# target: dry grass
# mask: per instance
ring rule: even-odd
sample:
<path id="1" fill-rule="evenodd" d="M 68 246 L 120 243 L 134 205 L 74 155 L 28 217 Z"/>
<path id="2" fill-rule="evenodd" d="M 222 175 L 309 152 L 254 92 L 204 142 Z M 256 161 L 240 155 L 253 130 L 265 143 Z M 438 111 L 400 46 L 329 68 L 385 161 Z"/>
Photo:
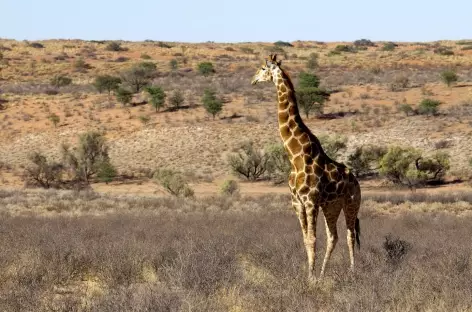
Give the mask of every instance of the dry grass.
<path id="1" fill-rule="evenodd" d="M 306 282 L 305 258 L 298 222 L 292 211 L 287 210 L 288 197 L 227 198 L 219 197 L 190 202 L 184 200 L 128 197 L 110 198 L 87 192 L 82 193 L 50 191 L 26 192 L 0 191 L 1 222 L 0 227 L 0 266 L 0 310 L 7 311 L 311 311 L 400 311 L 464 311 L 472 308 L 472 255 L 467 243 L 472 233 L 470 213 L 459 216 L 447 212 L 449 204 L 444 204 L 434 212 L 425 213 L 398 208 L 394 214 L 384 214 L 371 199 L 364 202 L 361 215 L 362 246 L 357 258 L 357 273 L 353 276 L 347 274 L 348 254 L 343 234 L 325 279 L 314 287 Z M 324 232 L 321 219 L 319 225 L 320 240 L 317 257 L 321 259 L 324 248 Z M 386 236 L 391 240 L 385 246 Z M 48 208 L 38 209 L 48 203 Z M 344 229 L 340 220 L 342 234 Z"/>

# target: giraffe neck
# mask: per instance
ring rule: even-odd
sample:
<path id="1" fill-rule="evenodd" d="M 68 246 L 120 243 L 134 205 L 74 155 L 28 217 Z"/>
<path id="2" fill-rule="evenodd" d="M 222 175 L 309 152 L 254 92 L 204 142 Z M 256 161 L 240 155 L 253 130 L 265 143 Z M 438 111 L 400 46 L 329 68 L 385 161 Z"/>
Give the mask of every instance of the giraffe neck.
<path id="1" fill-rule="evenodd" d="M 320 154 L 324 154 L 321 145 L 315 135 L 313 135 L 303 121 L 300 115 L 295 95 L 295 91 L 292 83 L 289 77 L 280 69 L 275 77 L 274 82 L 277 88 L 278 102 L 278 118 L 280 134 L 286 150 L 289 154 L 289 158 L 293 158 L 300 154 L 309 154 L 314 158 Z"/>

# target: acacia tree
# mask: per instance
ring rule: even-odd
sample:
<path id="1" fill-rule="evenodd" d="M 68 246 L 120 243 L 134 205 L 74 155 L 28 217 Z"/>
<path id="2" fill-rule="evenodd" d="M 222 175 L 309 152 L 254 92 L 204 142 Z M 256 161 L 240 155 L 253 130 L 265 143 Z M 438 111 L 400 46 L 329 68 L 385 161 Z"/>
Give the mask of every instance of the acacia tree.
<path id="1" fill-rule="evenodd" d="M 202 103 L 206 111 L 213 116 L 213 120 L 217 114 L 221 112 L 223 105 L 223 103 L 221 99 L 217 97 L 214 91 L 209 89 L 205 89 L 204 94 L 202 98 Z"/>
<path id="2" fill-rule="evenodd" d="M 121 73 L 121 77 L 122 81 L 130 87 L 135 93 L 139 93 L 145 86 L 147 86 L 156 73 L 156 68 L 157 68 L 155 64 L 151 62 L 143 62 Z"/>
<path id="3" fill-rule="evenodd" d="M 73 150 L 67 145 L 62 145 L 63 161 L 73 175 L 76 181 L 81 181 L 89 184 L 90 179 L 97 174 L 101 167 L 109 163 L 108 147 L 102 133 L 92 131 L 91 132 L 87 132 L 79 136 L 79 145 Z"/>
<path id="4" fill-rule="evenodd" d="M 145 91 L 149 94 L 150 98 L 150 103 L 155 109 L 157 113 L 165 104 L 166 95 L 164 91 L 161 87 L 157 86 L 148 86 L 150 87 L 146 87 Z"/>
<path id="5" fill-rule="evenodd" d="M 119 87 L 121 80 L 119 77 L 115 77 L 110 75 L 101 75 L 96 77 L 94 82 L 93 84 L 99 93 L 102 93 L 103 91 L 107 91 L 110 96 L 111 91 L 116 91 Z"/>
<path id="6" fill-rule="evenodd" d="M 316 111 L 322 114 L 325 101 L 329 99 L 330 93 L 323 89 L 319 89 L 320 79 L 316 75 L 309 73 L 301 72 L 299 76 L 298 87 L 296 91 L 297 102 L 305 114 L 307 119 L 312 111 Z"/>
<path id="7" fill-rule="evenodd" d="M 63 165 L 57 162 L 51 162 L 47 160 L 46 156 L 37 152 L 35 152 L 28 157 L 31 165 L 27 166 L 23 176 L 27 183 L 45 188 L 49 188 L 57 185 L 61 183 L 61 179 L 63 172 Z"/>

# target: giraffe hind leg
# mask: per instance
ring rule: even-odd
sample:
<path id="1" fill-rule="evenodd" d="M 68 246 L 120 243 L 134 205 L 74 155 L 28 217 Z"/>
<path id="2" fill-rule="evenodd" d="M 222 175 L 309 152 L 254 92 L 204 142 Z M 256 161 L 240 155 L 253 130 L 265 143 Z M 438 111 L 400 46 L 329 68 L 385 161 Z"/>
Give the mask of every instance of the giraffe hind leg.
<path id="1" fill-rule="evenodd" d="M 335 248 L 336 244 L 338 240 L 337 227 L 337 221 L 341 210 L 341 206 L 331 206 L 323 210 L 325 218 L 325 222 L 327 241 L 326 251 L 321 270 L 320 277 L 323 277 L 328 263 L 331 257 L 332 253 Z"/>

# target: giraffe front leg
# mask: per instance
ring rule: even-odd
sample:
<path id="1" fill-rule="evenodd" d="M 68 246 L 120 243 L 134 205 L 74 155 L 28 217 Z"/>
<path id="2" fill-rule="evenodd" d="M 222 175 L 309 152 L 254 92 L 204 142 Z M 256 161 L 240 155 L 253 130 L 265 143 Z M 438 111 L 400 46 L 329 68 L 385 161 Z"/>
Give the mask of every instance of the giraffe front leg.
<path id="1" fill-rule="evenodd" d="M 306 237 L 304 241 L 308 259 L 308 277 L 310 282 L 316 282 L 315 267 L 315 262 L 316 240 L 316 224 L 318 211 L 318 207 L 316 207 L 310 202 L 305 203 L 305 209 L 307 224 L 307 232 Z"/>

